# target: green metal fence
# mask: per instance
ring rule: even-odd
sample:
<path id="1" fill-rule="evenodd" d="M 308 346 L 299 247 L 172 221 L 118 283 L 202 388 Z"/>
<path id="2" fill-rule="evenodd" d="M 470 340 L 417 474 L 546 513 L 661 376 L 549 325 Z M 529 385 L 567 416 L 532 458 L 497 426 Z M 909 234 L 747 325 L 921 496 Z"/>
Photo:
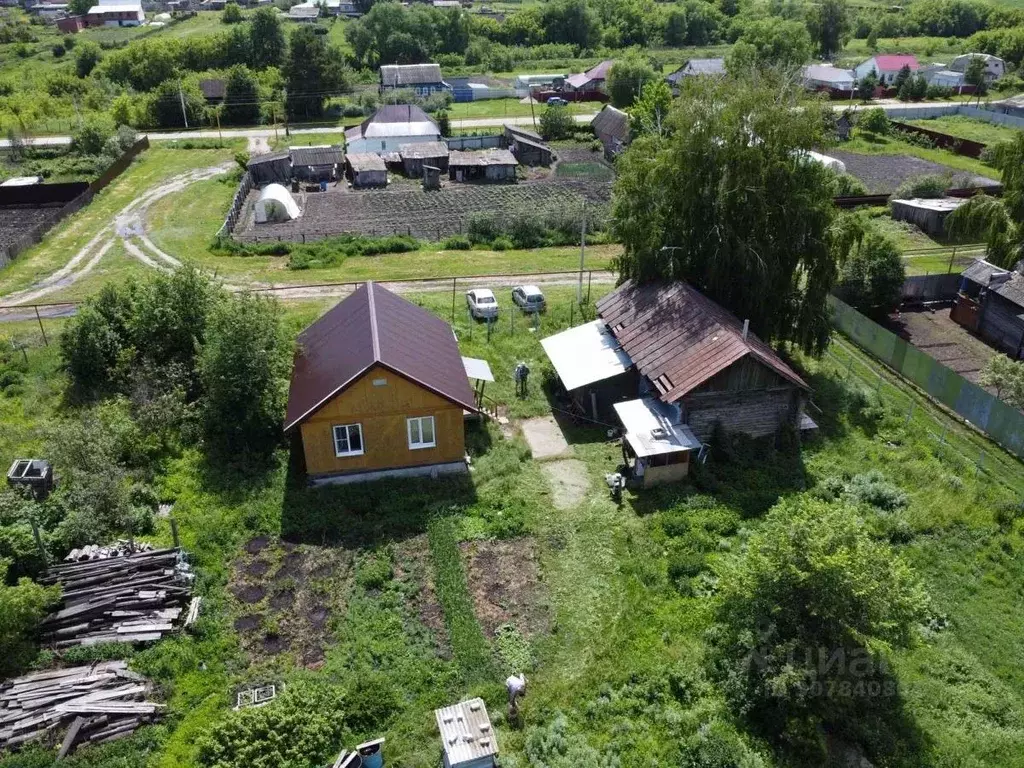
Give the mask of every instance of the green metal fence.
<path id="1" fill-rule="evenodd" d="M 830 299 L 835 327 L 862 348 L 926 392 L 936 400 L 954 411 L 1017 457 L 1024 458 L 1024 414 L 1008 405 L 874 322 L 843 302 L 833 297 Z"/>

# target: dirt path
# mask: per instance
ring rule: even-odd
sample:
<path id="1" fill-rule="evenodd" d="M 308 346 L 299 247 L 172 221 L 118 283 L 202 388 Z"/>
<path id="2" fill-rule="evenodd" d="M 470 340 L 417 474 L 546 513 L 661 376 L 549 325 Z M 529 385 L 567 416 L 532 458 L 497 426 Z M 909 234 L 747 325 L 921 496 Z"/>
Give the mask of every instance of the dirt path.
<path id="1" fill-rule="evenodd" d="M 541 469 L 551 487 L 552 495 L 552 502 L 556 509 L 563 510 L 571 509 L 583 501 L 589 488 L 589 478 L 586 466 L 583 462 L 577 459 L 564 459 L 542 463 Z"/>
<path id="2" fill-rule="evenodd" d="M 250 136 L 247 141 L 247 152 L 252 156 L 271 153 L 271 149 L 267 136 Z"/>

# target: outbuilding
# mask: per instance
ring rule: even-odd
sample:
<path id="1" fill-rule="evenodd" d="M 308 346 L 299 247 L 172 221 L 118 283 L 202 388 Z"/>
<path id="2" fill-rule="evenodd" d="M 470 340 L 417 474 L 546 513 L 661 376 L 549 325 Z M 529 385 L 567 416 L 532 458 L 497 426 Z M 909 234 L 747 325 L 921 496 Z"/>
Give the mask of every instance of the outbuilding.
<path id="1" fill-rule="evenodd" d="M 602 109 L 594 118 L 591 123 L 592 130 L 603 145 L 605 158 L 610 161 L 623 152 L 630 141 L 630 127 L 628 114 L 610 105 L 605 105 Z"/>
<path id="2" fill-rule="evenodd" d="M 261 190 L 254 207 L 254 215 L 256 223 L 277 222 L 294 220 L 299 217 L 301 213 L 298 205 L 285 187 L 279 184 L 270 184 Z"/>
<path id="3" fill-rule="evenodd" d="M 448 171 L 449 155 L 448 145 L 443 142 L 421 142 L 404 145 L 399 148 L 403 171 L 405 175 L 411 178 L 421 178 L 424 173 L 424 165 L 428 165 L 444 172 Z"/>
<path id="4" fill-rule="evenodd" d="M 893 220 L 911 223 L 927 234 L 940 235 L 945 232 L 945 221 L 949 214 L 956 210 L 967 201 L 962 198 L 947 197 L 935 199 L 895 199 L 890 202 L 891 216 Z"/>
<path id="5" fill-rule="evenodd" d="M 506 149 L 487 149 L 478 151 L 452 151 L 449 155 L 449 176 L 451 180 L 459 182 L 472 181 L 515 181 L 518 163 L 514 155 Z"/>
<path id="6" fill-rule="evenodd" d="M 86 26 L 114 26 L 118 27 L 139 26 L 145 21 L 145 15 L 142 6 L 141 0 L 100 0 L 99 4 L 91 7 L 85 15 Z"/>
<path id="7" fill-rule="evenodd" d="M 435 710 L 435 717 L 442 740 L 444 768 L 496 768 L 498 752 L 497 736 L 488 715 L 484 700 L 475 698 Z"/>
<path id="8" fill-rule="evenodd" d="M 504 128 L 504 136 L 509 150 L 520 164 L 527 166 L 549 166 L 553 158 L 553 153 L 550 146 L 545 143 L 540 135 L 526 129 L 506 124 Z"/>
<path id="9" fill-rule="evenodd" d="M 379 155 L 368 153 L 359 153 L 346 155 L 346 161 L 348 176 L 353 186 L 357 188 L 374 187 L 383 187 L 387 185 L 387 168 L 385 162 Z"/>
<path id="10" fill-rule="evenodd" d="M 276 152 L 252 156 L 246 166 L 255 186 L 261 186 L 272 183 L 289 184 L 291 177 L 291 165 L 289 152 Z"/>
<path id="11" fill-rule="evenodd" d="M 978 259 L 962 273 L 961 286 L 951 311 L 951 317 L 955 322 L 976 333 L 983 339 L 1016 360 L 1024 357 L 1024 278 L 1019 271 L 1002 269 L 984 260 Z"/>
<path id="12" fill-rule="evenodd" d="M 314 146 L 289 148 L 292 177 L 297 180 L 311 182 L 333 181 L 339 179 L 343 174 L 345 166 L 345 156 L 340 145 L 320 145 Z"/>
<path id="13" fill-rule="evenodd" d="M 284 430 L 300 437 L 307 475 L 311 483 L 367 481 L 385 477 L 448 474 L 466 472 L 464 423 L 465 415 L 479 412 L 452 327 L 428 311 L 368 281 L 298 335 Z"/>

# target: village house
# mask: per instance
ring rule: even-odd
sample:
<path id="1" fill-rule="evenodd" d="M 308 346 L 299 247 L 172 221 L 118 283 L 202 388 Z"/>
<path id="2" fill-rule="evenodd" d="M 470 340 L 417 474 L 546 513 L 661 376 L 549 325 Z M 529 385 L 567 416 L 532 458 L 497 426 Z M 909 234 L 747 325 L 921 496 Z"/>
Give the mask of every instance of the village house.
<path id="1" fill-rule="evenodd" d="M 572 75 L 565 79 L 562 88 L 562 94 L 570 100 L 579 101 L 604 97 L 607 77 L 610 70 L 614 64 L 614 60 L 605 60 L 583 73 Z"/>
<path id="2" fill-rule="evenodd" d="M 592 121 L 591 126 L 596 136 L 603 146 L 605 158 L 610 161 L 623 152 L 630 141 L 630 130 L 628 114 L 610 105 L 605 105 Z"/>
<path id="3" fill-rule="evenodd" d="M 116 26 L 120 27 L 133 26 L 140 26 L 145 20 L 145 15 L 142 7 L 141 0 L 100 0 L 99 4 L 91 7 L 85 17 L 86 26 L 92 27 L 101 26 Z"/>
<path id="4" fill-rule="evenodd" d="M 992 82 L 1002 77 L 1005 73 L 1006 64 L 1004 60 L 994 55 L 979 53 L 969 53 L 955 57 L 948 69 L 958 72 L 966 73 L 971 61 L 976 58 L 985 62 L 985 78 L 987 82 Z"/>
<path id="5" fill-rule="evenodd" d="M 437 142 L 441 140 L 441 134 L 438 125 L 420 107 L 412 105 L 386 105 L 378 108 L 373 116 L 365 120 L 359 125 L 345 131 L 347 151 L 351 153 L 386 152 L 398 152 L 403 145 L 421 142 Z"/>
<path id="6" fill-rule="evenodd" d="M 674 94 L 678 95 L 683 82 L 686 78 L 702 76 L 722 76 L 726 75 L 724 58 L 708 58 L 704 59 L 691 59 L 674 71 L 665 77 L 665 81 L 671 88 Z"/>
<path id="7" fill-rule="evenodd" d="M 365 481 L 390 476 L 435 475 L 466 472 L 464 424 L 466 415 L 479 413 L 474 393 L 451 326 L 433 314 L 368 281 L 298 335 L 284 428 L 300 439 L 308 478 L 312 483 Z"/>
<path id="8" fill-rule="evenodd" d="M 802 80 L 804 87 L 810 90 L 833 90 L 845 92 L 852 94 L 856 86 L 857 79 L 852 71 L 836 67 L 821 65 L 810 65 L 805 67 L 802 72 Z"/>
<path id="9" fill-rule="evenodd" d="M 518 163 L 514 155 L 506 149 L 486 149 L 477 151 L 452 151 L 449 155 L 449 180 L 460 182 L 471 181 L 515 181 Z"/>
<path id="10" fill-rule="evenodd" d="M 541 136 L 529 130 L 516 126 L 505 124 L 504 129 L 504 137 L 508 148 L 519 163 L 525 166 L 547 166 L 551 164 L 553 156 L 550 146 L 546 144 Z"/>
<path id="11" fill-rule="evenodd" d="M 1002 269 L 984 260 L 978 259 L 962 273 L 960 289 L 952 307 L 950 316 L 953 320 L 982 338 L 1014 359 L 1020 359 L 1024 350 L 1024 277 L 1018 271 Z"/>
<path id="12" fill-rule="evenodd" d="M 420 97 L 425 97 L 437 92 L 450 91 L 450 86 L 443 80 L 439 64 L 433 63 L 425 64 L 401 65 L 384 65 L 380 67 L 380 80 L 379 91 L 383 93 L 388 90 L 411 89 Z"/>
<path id="13" fill-rule="evenodd" d="M 914 55 L 879 55 L 870 58 L 858 65 L 854 71 L 858 82 L 864 79 L 869 73 L 874 72 L 880 85 L 890 86 L 895 80 L 900 71 L 906 66 L 914 73 L 921 67 Z"/>
<path id="14" fill-rule="evenodd" d="M 542 340 L 542 345 L 577 410 L 600 422 L 616 417 L 626 429 L 627 460 L 640 461 L 640 473 L 653 465 L 666 467 L 663 480 L 676 479 L 684 473 L 690 452 L 709 440 L 717 423 L 726 430 L 758 438 L 776 434 L 785 424 L 797 429 L 815 428 L 803 410 L 810 389 L 800 376 L 736 317 L 683 281 L 636 284 L 629 280 L 597 302 L 597 320 Z"/>

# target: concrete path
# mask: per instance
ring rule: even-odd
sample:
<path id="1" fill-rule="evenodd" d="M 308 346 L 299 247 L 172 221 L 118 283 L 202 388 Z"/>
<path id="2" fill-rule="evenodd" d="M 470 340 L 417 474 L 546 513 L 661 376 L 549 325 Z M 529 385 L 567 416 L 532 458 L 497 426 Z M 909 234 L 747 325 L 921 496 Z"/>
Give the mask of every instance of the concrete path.
<path id="1" fill-rule="evenodd" d="M 548 416 L 532 418 L 522 422 L 521 427 L 524 437 L 530 448 L 534 459 L 541 460 L 567 456 L 571 455 L 571 450 L 559 426 L 553 416 Z"/>

